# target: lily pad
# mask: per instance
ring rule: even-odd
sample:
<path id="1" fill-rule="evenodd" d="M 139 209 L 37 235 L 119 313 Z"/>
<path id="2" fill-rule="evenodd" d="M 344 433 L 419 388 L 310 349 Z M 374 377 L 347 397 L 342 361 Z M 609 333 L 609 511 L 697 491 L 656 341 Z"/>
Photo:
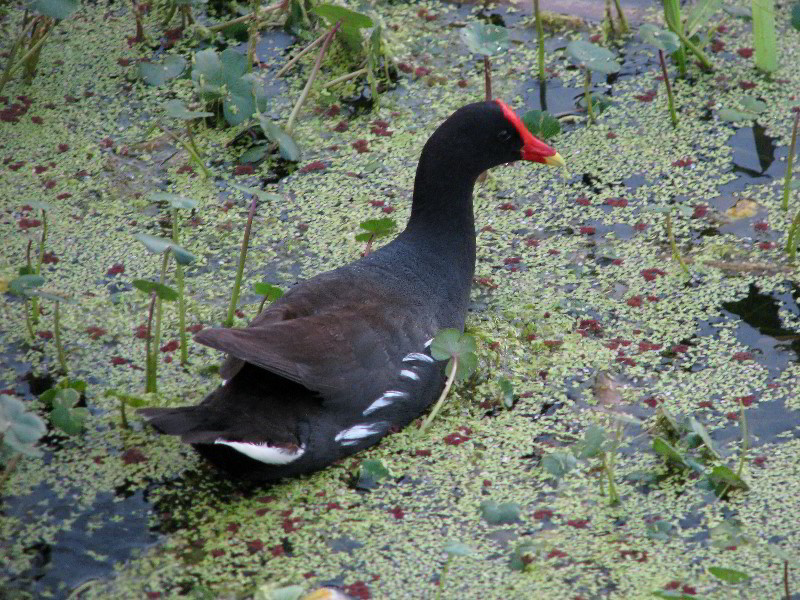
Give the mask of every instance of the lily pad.
<path id="1" fill-rule="evenodd" d="M 520 522 L 521 511 L 520 506 L 516 503 L 511 502 L 498 504 L 494 501 L 488 500 L 481 503 L 480 508 L 481 515 L 486 522 L 491 525 L 499 525 L 510 524 Z"/>
<path id="2" fill-rule="evenodd" d="M 553 452 L 544 456 L 541 461 L 542 468 L 550 475 L 558 479 L 562 477 L 577 466 L 577 460 L 575 456 L 568 452 Z"/>
<path id="3" fill-rule="evenodd" d="M 446 545 L 443 549 L 448 555 L 453 556 L 460 556 L 462 557 L 471 556 L 475 553 L 470 547 L 465 544 L 458 542 L 451 542 Z"/>
<path id="4" fill-rule="evenodd" d="M 767 107 L 766 103 L 750 96 L 744 96 L 741 101 L 741 103 L 744 108 L 746 112 L 750 112 L 752 113 L 759 114 L 764 111 Z"/>
<path id="5" fill-rule="evenodd" d="M 198 202 L 193 199 L 178 195 L 164 192 L 152 192 L 148 195 L 150 199 L 157 202 L 167 202 L 171 208 L 187 210 L 196 208 Z"/>
<path id="6" fill-rule="evenodd" d="M 671 31 L 661 29 L 651 24 L 644 24 L 639 29 L 639 35 L 644 43 L 654 46 L 666 53 L 671 54 L 677 51 L 680 47 L 680 40 L 676 34 Z"/>
<path id="7" fill-rule="evenodd" d="M 170 55 L 161 63 L 155 63 L 144 61 L 140 62 L 138 66 L 140 76 L 145 83 L 152 86 L 159 86 L 181 75 L 186 68 L 187 62 L 184 58 L 178 55 Z"/>
<path id="8" fill-rule="evenodd" d="M 178 299 L 178 293 L 172 288 L 164 284 L 141 279 L 137 279 L 132 281 L 132 284 L 135 288 L 145 293 L 149 294 L 153 292 L 162 300 L 167 301 L 174 301 Z"/>
<path id="9" fill-rule="evenodd" d="M 261 201 L 283 202 L 284 198 L 282 195 L 269 192 L 257 188 L 238 185 L 240 184 L 231 183 L 230 185 L 236 189 L 246 194 L 257 196 Z"/>
<path id="10" fill-rule="evenodd" d="M 367 241 L 370 239 L 387 235 L 394 231 L 396 227 L 396 223 L 394 219 L 386 217 L 388 218 L 374 219 L 366 220 L 360 223 L 360 227 L 365 230 L 365 233 L 358 234 L 355 238 L 358 241 Z"/>
<path id="11" fill-rule="evenodd" d="M 43 421 L 36 414 L 26 411 L 23 403 L 10 395 L 2 394 L 0 398 L 0 432 L 2 432 L 2 444 L 12 451 L 31 456 L 37 456 L 41 453 L 32 446 L 46 433 L 47 428 Z"/>
<path id="12" fill-rule="evenodd" d="M 171 250 L 177 262 L 182 265 L 190 264 L 196 260 L 195 256 L 171 240 L 147 234 L 140 233 L 133 236 L 138 240 L 143 243 L 148 250 L 155 254 L 162 254 L 168 250 Z"/>
<path id="13" fill-rule="evenodd" d="M 432 357 L 437 360 L 449 360 L 446 369 L 448 376 L 452 371 L 453 359 L 457 357 L 458 361 L 456 380 L 462 381 L 468 377 L 477 366 L 476 345 L 474 337 L 468 334 L 464 334 L 455 329 L 443 329 L 434 338 L 430 348 Z"/>
<path id="14" fill-rule="evenodd" d="M 724 108 L 717 112 L 718 117 L 723 120 L 732 122 L 750 120 L 754 120 L 758 117 L 757 113 Z"/>
<path id="15" fill-rule="evenodd" d="M 264 282 L 253 284 L 253 290 L 257 295 L 265 296 L 268 301 L 272 302 L 283 296 L 284 292 L 280 287 Z"/>
<path id="16" fill-rule="evenodd" d="M 264 115 L 260 115 L 259 120 L 261 128 L 267 138 L 271 141 L 277 144 L 281 157 L 285 160 L 295 162 L 299 161 L 301 157 L 301 152 L 296 142 L 291 135 L 286 132 Z"/>
<path id="17" fill-rule="evenodd" d="M 68 435 L 76 435 L 82 431 L 84 427 L 84 423 L 89 416 L 89 411 L 85 408 L 74 406 L 80 399 L 80 395 L 73 389 L 69 388 L 59 389 L 52 403 L 51 422 Z"/>
<path id="18" fill-rule="evenodd" d="M 567 55 L 577 64 L 584 66 L 590 70 L 606 74 L 611 74 L 616 73 L 620 70 L 620 66 L 616 61 L 616 57 L 612 52 L 607 49 L 587 41 L 581 40 L 577 40 L 569 43 L 566 48 Z"/>
<path id="19" fill-rule="evenodd" d="M 200 118 L 205 118 L 214 116 L 213 113 L 205 111 L 192 111 L 180 100 L 174 99 L 166 102 L 165 105 L 165 112 L 168 116 L 182 120 L 192 120 Z"/>
<path id="20" fill-rule="evenodd" d="M 43 15 L 58 20 L 63 20 L 70 16 L 80 5 L 79 0 L 33 0 L 29 5 L 30 9 Z"/>
<path id="21" fill-rule="evenodd" d="M 359 469 L 356 484 L 356 488 L 361 489 L 374 489 L 380 480 L 389 476 L 390 472 L 380 460 L 370 459 L 362 461 Z"/>
<path id="22" fill-rule="evenodd" d="M 504 27 L 498 26 L 476 21 L 470 23 L 460 31 L 460 37 L 462 41 L 472 53 L 490 56 L 500 54 L 508 50 L 510 46 L 510 41 L 508 35 L 508 30 Z"/>
<path id="23" fill-rule="evenodd" d="M 36 288 L 44 284 L 45 280 L 43 276 L 35 274 L 24 274 L 10 281 L 8 287 L 8 291 L 14 295 L 23 296 L 30 295 L 30 292 Z"/>
<path id="24" fill-rule="evenodd" d="M 546 140 L 556 136 L 561 132 L 561 123 L 549 113 L 545 111 L 533 110 L 524 114 L 522 118 L 523 123 L 530 132 L 535 136 L 543 140 Z"/>

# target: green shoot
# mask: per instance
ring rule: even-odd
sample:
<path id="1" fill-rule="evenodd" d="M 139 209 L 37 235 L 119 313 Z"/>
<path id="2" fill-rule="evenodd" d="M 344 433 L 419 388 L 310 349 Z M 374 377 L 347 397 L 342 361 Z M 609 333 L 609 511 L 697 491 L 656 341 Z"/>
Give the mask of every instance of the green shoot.
<path id="1" fill-rule="evenodd" d="M 441 600 L 445 579 L 451 564 L 455 557 L 468 557 L 473 555 L 474 551 L 469 547 L 462 543 L 455 542 L 446 545 L 443 550 L 447 553 L 448 557 L 439 577 L 436 595 L 436 600 Z"/>
<path id="2" fill-rule="evenodd" d="M 257 205 L 257 197 L 254 193 L 253 195 L 240 251 L 240 256 L 230 302 L 226 319 L 223 324 L 228 327 L 232 327 L 238 301 L 249 242 L 252 224 Z"/>
<path id="3" fill-rule="evenodd" d="M 388 218 L 366 220 L 360 223 L 360 227 L 366 231 L 355 236 L 356 241 L 363 241 L 367 243 L 363 254 L 365 256 L 371 252 L 373 242 L 378 238 L 391 234 L 396 229 L 396 223 L 394 219 Z"/>
<path id="4" fill-rule="evenodd" d="M 537 48 L 538 68 L 538 72 L 539 80 L 543 82 L 545 80 L 544 57 L 545 57 L 544 38 L 543 25 L 541 19 L 539 0 L 533 0 L 533 7 L 538 44 Z"/>
<path id="5" fill-rule="evenodd" d="M 800 108 L 795 113 L 795 118 L 793 124 L 792 134 L 787 159 L 787 167 L 784 180 L 782 208 L 785 212 L 788 211 L 789 205 L 789 200 L 792 181 L 792 174 L 794 157 L 796 152 L 796 148 L 798 128 L 798 124 L 800 121 Z"/>
<path id="6" fill-rule="evenodd" d="M 775 11 L 774 0 L 752 0 L 753 35 L 755 51 L 755 62 L 758 69 L 767 73 L 771 73 L 777 70 L 778 66 L 777 53 L 777 38 L 775 26 Z"/>
<path id="7" fill-rule="evenodd" d="M 431 356 L 437 360 L 448 360 L 445 371 L 448 376 L 441 394 L 427 418 L 423 422 L 419 430 L 420 434 L 424 432 L 438 413 L 441 408 L 446 397 L 456 378 L 462 381 L 468 378 L 477 366 L 476 345 L 474 337 L 454 329 L 443 329 L 434 338 L 430 348 Z"/>
<path id="8" fill-rule="evenodd" d="M 510 46 L 507 28 L 479 22 L 472 22 L 460 31 L 460 37 L 471 53 L 483 55 L 485 92 L 484 97 L 487 102 L 492 100 L 491 62 L 490 57 L 507 51 Z"/>

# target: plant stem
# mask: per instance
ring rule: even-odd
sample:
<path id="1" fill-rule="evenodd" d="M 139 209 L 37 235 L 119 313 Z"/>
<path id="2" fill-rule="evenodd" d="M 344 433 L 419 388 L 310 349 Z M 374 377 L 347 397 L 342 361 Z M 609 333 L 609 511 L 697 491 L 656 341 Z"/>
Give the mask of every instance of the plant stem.
<path id="1" fill-rule="evenodd" d="M 798 227 L 800 227 L 800 211 L 798 211 L 790 226 L 788 236 L 786 249 L 789 256 L 789 260 L 793 262 L 795 258 L 797 244 L 795 237 Z"/>
<path id="2" fill-rule="evenodd" d="M 0 492 L 9 478 L 12 473 L 15 469 L 22 455 L 19 453 L 15 453 L 8 461 L 5 466 L 2 475 L 0 475 Z M 0 436 L 0 440 L 3 438 Z"/>
<path id="3" fill-rule="evenodd" d="M 224 325 L 228 327 L 232 326 L 239 295 L 246 258 L 252 224 L 257 204 L 257 197 L 253 195 L 240 251 L 239 261 L 228 312 Z"/>
<path id="4" fill-rule="evenodd" d="M 613 19 L 613 16 L 611 4 L 611 0 L 605 0 L 605 14 L 608 25 L 608 33 L 612 34 L 616 34 L 616 31 Z"/>
<path id="5" fill-rule="evenodd" d="M 440 576 L 438 582 L 436 597 L 436 600 L 441 600 L 443 584 L 453 558 L 453 555 L 448 555 L 448 558 L 444 565 Z"/>
<path id="6" fill-rule="evenodd" d="M 668 105 L 673 126 L 677 126 L 678 120 L 674 105 L 674 99 L 667 69 L 663 50 L 659 49 L 659 57 L 668 97 Z"/>
<path id="7" fill-rule="evenodd" d="M 64 375 L 68 375 L 68 370 L 65 355 L 61 338 L 60 325 L 60 301 L 55 302 L 54 322 L 55 340 L 57 351 L 58 360 Z"/>
<path id="8" fill-rule="evenodd" d="M 153 363 L 151 357 L 152 338 L 151 333 L 154 310 L 156 299 L 156 292 L 154 291 L 151 295 L 151 299 L 148 316 L 146 338 L 146 361 L 145 365 L 146 369 L 146 382 L 145 393 L 156 392 L 156 375 L 153 369 Z"/>
<path id="9" fill-rule="evenodd" d="M 371 235 L 367 241 L 363 255 L 364 256 L 366 256 L 370 254 L 372 249 L 372 245 L 375 238 L 374 234 L 372 235 Z"/>
<path id="10" fill-rule="evenodd" d="M 789 586 L 788 565 L 788 561 L 784 559 L 784 570 L 783 577 L 784 589 L 786 600 L 791 600 L 790 590 Z"/>
<path id="11" fill-rule="evenodd" d="M 713 65 L 707 55 L 684 34 L 682 30 L 679 30 L 674 32 L 676 33 L 688 50 L 690 50 L 700 61 L 703 67 L 709 70 L 713 70 Z"/>
<path id="12" fill-rule="evenodd" d="M 121 427 L 124 429 L 129 429 L 129 424 L 127 420 L 126 414 L 125 401 L 121 398 L 119 398 L 120 403 L 121 423 Z"/>
<path id="13" fill-rule="evenodd" d="M 452 356 L 452 368 L 442 392 L 439 398 L 428 416 L 424 421 L 419 430 L 420 434 L 424 432 L 439 411 L 454 381 L 458 366 L 458 356 Z"/>
<path id="14" fill-rule="evenodd" d="M 251 72 L 253 63 L 256 57 L 256 47 L 258 36 L 258 20 L 259 0 L 253 0 L 251 3 L 252 7 L 251 20 L 248 27 L 248 41 L 247 64 L 247 73 Z"/>
<path id="15" fill-rule="evenodd" d="M 223 23 L 208 27 L 208 30 L 214 34 L 234 25 L 245 23 L 254 17 L 252 13 L 231 20 Z M 265 7 L 260 9 L 259 15 L 261 15 L 285 8 L 286 2 L 279 2 L 279 3 Z"/>
<path id="16" fill-rule="evenodd" d="M 489 103 L 492 99 L 492 93 L 491 70 L 491 65 L 490 58 L 487 54 L 483 56 L 484 68 L 485 94 L 485 100 Z"/>
<path id="17" fill-rule="evenodd" d="M 672 258 L 678 262 L 686 275 L 690 277 L 690 273 L 688 267 L 681 256 L 677 246 L 672 225 L 671 214 L 667 213 L 665 221 L 666 223 L 666 230 L 672 253 Z"/>
<path id="18" fill-rule="evenodd" d="M 183 267 L 176 259 L 176 279 L 178 290 L 179 326 L 180 352 L 180 364 L 185 365 L 188 361 L 188 344 L 185 326 L 185 315 L 184 278 Z M 172 238 L 176 245 L 179 245 L 179 234 L 178 209 L 172 208 Z"/>
<path id="19" fill-rule="evenodd" d="M 679 28 L 682 33 L 683 27 L 681 17 L 679 0 L 664 0 L 664 8 L 665 20 L 670 30 L 677 34 Z M 686 53 L 682 46 L 672 55 L 677 64 L 680 77 L 685 77 L 687 69 L 686 62 Z"/>
<path id="20" fill-rule="evenodd" d="M 539 0 L 533 0 L 535 23 L 537 35 L 538 46 L 537 50 L 538 54 L 538 72 L 540 81 L 545 81 L 544 58 L 545 54 L 543 26 L 540 13 Z"/>
<path id="21" fill-rule="evenodd" d="M 739 464 L 737 472 L 737 476 L 741 478 L 746 460 L 747 452 L 749 449 L 749 440 L 748 427 L 745 412 L 745 408 L 743 403 L 740 398 L 739 402 L 740 404 L 740 417 L 739 421 L 742 434 L 742 444 Z"/>
<path id="22" fill-rule="evenodd" d="M 174 141 L 182 146 L 189 154 L 191 158 L 203 172 L 204 178 L 210 178 L 212 175 L 211 171 L 205 166 L 201 157 L 194 150 L 191 145 L 168 129 L 159 124 L 159 129 Z"/>
<path id="23" fill-rule="evenodd" d="M 15 41 L 13 46 L 10 51 L 5 68 L 2 75 L 0 78 L 0 93 L 13 74 L 12 68 L 14 65 L 14 58 L 22 45 L 29 31 L 34 25 L 36 21 L 32 20 L 26 23 L 25 23 L 19 36 Z"/>
<path id="24" fill-rule="evenodd" d="M 323 42 L 323 44 L 311 73 L 303 90 L 291 113 L 285 130 L 287 134 L 291 135 L 293 130 L 295 121 L 303 104 L 309 93 L 315 79 L 321 67 L 322 61 L 327 50 L 335 34 L 340 27 L 341 22 L 337 22 L 329 31 Z"/>
<path id="25" fill-rule="evenodd" d="M 276 78 L 280 77 L 283 75 L 304 56 L 321 43 L 322 43 L 328 34 L 327 31 L 309 44 L 282 67 L 275 75 Z"/>
<path id="26" fill-rule="evenodd" d="M 46 210 L 42 209 L 42 234 L 40 240 L 38 252 L 37 263 L 35 270 L 35 274 L 40 274 L 43 261 L 44 249 L 48 230 L 47 223 L 47 217 Z M 39 320 L 39 297 L 33 296 L 31 300 L 31 306 L 32 320 L 33 324 L 38 324 Z"/>
<path id="27" fill-rule="evenodd" d="M 161 334 L 162 307 L 163 303 L 161 298 L 157 296 L 156 301 L 155 327 L 154 330 L 153 341 L 151 349 L 151 358 L 153 365 L 152 369 L 153 375 L 153 392 L 157 392 L 157 378 L 156 380 Z M 168 249 L 163 256 L 159 282 L 164 285 L 166 277 L 166 273 L 170 255 L 170 250 Z"/>
<path id="28" fill-rule="evenodd" d="M 26 296 L 25 303 L 25 309 L 26 327 L 30 336 L 32 341 L 34 340 L 35 336 L 33 329 L 33 326 L 31 318 L 31 308 L 29 305 L 29 300 Z"/>
<path id="29" fill-rule="evenodd" d="M 368 74 L 369 70 L 367 67 L 365 67 L 344 75 L 334 79 L 330 81 L 323 85 L 323 89 L 326 89 L 360 76 L 363 75 Z"/>
<path id="30" fill-rule="evenodd" d="M 616 11 L 619 18 L 621 27 L 620 26 L 621 33 L 628 33 L 630 30 L 628 22 L 625 16 L 619 0 L 614 0 Z"/>
<path id="31" fill-rule="evenodd" d="M 592 125 L 595 121 L 595 118 L 592 103 L 592 97 L 590 92 L 591 78 L 591 71 L 587 68 L 585 68 L 585 72 L 584 91 L 585 99 L 587 106 L 589 121 Z"/>
<path id="32" fill-rule="evenodd" d="M 800 109 L 795 114 L 790 145 L 787 160 L 787 168 L 784 181 L 782 208 L 784 211 L 788 211 L 788 207 L 790 192 L 790 186 L 792 177 L 793 161 L 796 149 L 798 126 L 799 121 L 800 123 Z"/>
<path id="33" fill-rule="evenodd" d="M 622 430 L 621 425 L 618 425 L 615 434 L 614 442 L 613 446 L 610 450 L 603 453 L 604 466 L 606 471 L 609 489 L 609 505 L 612 506 L 619 504 L 620 500 L 619 494 L 616 488 L 614 480 L 614 466 L 616 454 L 621 436 Z"/>

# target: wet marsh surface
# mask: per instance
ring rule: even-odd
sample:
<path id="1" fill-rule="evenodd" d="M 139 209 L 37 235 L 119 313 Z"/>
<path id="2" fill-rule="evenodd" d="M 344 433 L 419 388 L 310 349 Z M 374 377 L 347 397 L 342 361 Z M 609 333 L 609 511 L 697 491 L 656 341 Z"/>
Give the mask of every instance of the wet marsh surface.
<path id="1" fill-rule="evenodd" d="M 799 206 L 796 190 L 788 214 L 779 207 L 792 120 L 800 89 L 800 33 L 791 29 L 787 6 L 778 11 L 780 70 L 768 78 L 752 68 L 750 22 L 731 18 L 716 36 L 713 73 L 690 67 L 688 80 L 673 80 L 681 125 L 671 127 L 656 53 L 633 36 L 608 43 L 622 62 L 618 76 L 593 76 L 593 89 L 613 101 L 589 128 L 579 107 L 584 77 L 563 55 L 568 40 L 599 34 L 599 27 L 548 32 L 546 87 L 536 81 L 536 51 L 529 13 L 511 6 L 405 5 L 378 5 L 400 76 L 372 111 L 366 110 L 363 80 L 323 95 L 317 83 L 294 131 L 304 155 L 298 165 L 239 162 L 243 147 L 228 144 L 243 128 L 197 129 L 213 178 L 204 180 L 183 149 L 148 128 L 167 98 L 194 99 L 191 81 L 184 76 L 158 88 L 138 80 L 136 60 L 199 49 L 188 34 L 166 45 L 154 13 L 144 19 L 151 43 L 130 46 L 133 23 L 128 6 L 113 2 L 85 8 L 61 25 L 44 49 L 34 84 L 7 84 L 0 132 L 1 282 L 7 284 L 24 264 L 28 238 L 37 245 L 42 227 L 28 202 L 52 203 L 43 272 L 48 285 L 77 299 L 61 313 L 70 376 L 86 380 L 87 428 L 77 437 L 47 432 L 41 458 L 24 458 L 4 484 L 0 501 L 0 595 L 11 598 L 252 597 L 262 585 L 336 586 L 355 598 L 434 598 L 450 541 L 469 545 L 474 554 L 451 561 L 441 597 L 633 598 L 659 591 L 708 598 L 778 597 L 785 588 L 780 549 L 799 562 L 800 411 L 800 291 L 784 248 L 789 222 Z M 261 299 L 250 288 L 263 280 L 283 287 L 357 258 L 364 245 L 354 240 L 361 221 L 391 215 L 401 225 L 408 216 L 416 158 L 428 135 L 453 109 L 483 97 L 482 61 L 459 45 L 458 27 L 477 17 L 505 22 L 515 43 L 493 62 L 495 94 L 520 112 L 543 108 L 563 118 L 563 132 L 550 141 L 567 161 L 567 173 L 520 164 L 494 169 L 474 193 L 478 257 L 468 329 L 479 339 L 479 372 L 453 395 L 424 437 L 416 437 L 413 426 L 386 438 L 379 445 L 315 475 L 257 488 L 224 480 L 178 441 L 158 436 L 128 411 L 130 429 L 121 428 L 118 402 L 105 392 L 143 393 L 145 298 L 131 280 L 158 278 L 159 261 L 134 240 L 135 233 L 169 236 L 169 210 L 147 198 L 151 191 L 167 191 L 195 198 L 199 207 L 182 219 L 183 245 L 201 259 L 186 269 L 188 323 L 194 330 L 222 322 L 250 201 L 229 184 L 260 187 L 283 198 L 258 204 L 237 325 L 254 317 Z M 38 395 L 60 378 L 53 338 L 53 307 L 45 300 L 33 341 L 26 333 L 23 302 L 7 292 L 0 310 L 0 389 L 46 417 Z M 158 395 L 147 402 L 162 406 L 196 403 L 218 384 L 216 352 L 192 343 L 187 366 L 178 365 L 176 310 L 165 306 Z M 268 90 L 267 116 L 284 123 L 313 63 L 313 52 L 284 80 L 274 80 L 295 39 L 279 29 L 262 35 L 256 79 Z M 575 450 L 593 425 L 617 436 L 613 477 L 621 502 L 610 507 L 606 473 L 594 456 L 556 479 L 546 457 Z M 739 107 L 746 94 L 767 104 L 755 121 L 723 122 L 718 110 Z M 708 432 L 716 457 L 670 426 L 663 409 L 681 425 L 691 417 Z M 716 489 L 707 475 L 716 465 L 739 469 L 749 489 Z M 355 474 L 363 460 L 380 460 L 391 474 L 364 490 Z M 666 461 L 652 446 L 661 437 L 707 470 Z M 510 522 L 494 522 L 480 506 L 487 500 L 515 506 Z M 663 206 L 671 207 L 672 227 L 689 275 L 672 259 Z M 752 579 L 732 586 L 708 573 L 715 566 L 742 570 Z M 663 15 L 649 2 L 635 2 L 636 19 L 662 24 Z M 348 71 L 336 49 L 323 70 L 323 83 Z M 800 570 L 788 570 L 792 597 L 800 597 Z M 504 406 L 501 377 L 513 384 L 512 407 Z"/>

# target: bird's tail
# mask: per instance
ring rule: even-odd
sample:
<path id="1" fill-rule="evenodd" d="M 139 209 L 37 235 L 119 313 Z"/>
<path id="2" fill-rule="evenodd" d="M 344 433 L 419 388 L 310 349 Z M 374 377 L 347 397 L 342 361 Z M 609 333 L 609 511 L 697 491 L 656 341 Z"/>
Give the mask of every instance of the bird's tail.
<path id="1" fill-rule="evenodd" d="M 209 422 L 209 411 L 203 406 L 188 406 L 176 408 L 144 408 L 137 411 L 144 418 L 158 431 L 163 434 L 180 436 L 183 441 L 189 443 L 212 443 L 221 435 L 220 428 Z"/>

